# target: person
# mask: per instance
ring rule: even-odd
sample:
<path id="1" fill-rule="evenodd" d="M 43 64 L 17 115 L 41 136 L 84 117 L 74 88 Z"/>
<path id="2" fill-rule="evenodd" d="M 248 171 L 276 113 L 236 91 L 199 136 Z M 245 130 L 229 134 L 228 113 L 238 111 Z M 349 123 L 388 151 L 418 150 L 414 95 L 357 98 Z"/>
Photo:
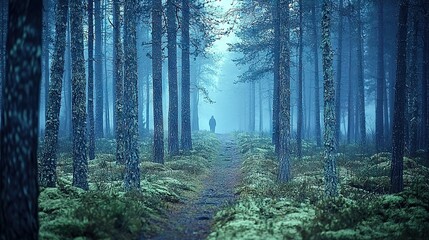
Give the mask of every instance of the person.
<path id="1" fill-rule="evenodd" d="M 211 116 L 211 119 L 209 121 L 210 131 L 214 133 L 215 131 L 216 124 L 216 120 L 215 120 L 214 116 Z"/>

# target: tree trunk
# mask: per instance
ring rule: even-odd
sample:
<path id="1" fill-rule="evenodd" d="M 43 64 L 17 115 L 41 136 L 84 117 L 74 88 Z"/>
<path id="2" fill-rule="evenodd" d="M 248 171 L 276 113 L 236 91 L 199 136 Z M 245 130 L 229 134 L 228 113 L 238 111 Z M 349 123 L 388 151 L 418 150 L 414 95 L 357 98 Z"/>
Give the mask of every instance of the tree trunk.
<path id="1" fill-rule="evenodd" d="M 168 150 L 170 155 L 173 156 L 178 155 L 179 151 L 178 128 L 178 97 L 177 74 L 177 51 L 176 40 L 177 36 L 176 29 L 176 4 L 174 0 L 167 0 L 167 24 L 168 46 L 168 65 L 169 101 L 168 124 Z"/>
<path id="2" fill-rule="evenodd" d="M 340 126 L 341 120 L 340 122 L 341 110 L 341 97 L 342 75 L 342 62 L 343 40 L 343 0 L 340 0 L 339 7 L 339 14 L 338 37 L 338 49 L 337 70 L 336 68 L 337 73 L 335 89 L 335 113 L 336 117 L 335 128 L 335 135 L 336 145 L 339 146 L 341 133 Z"/>
<path id="3" fill-rule="evenodd" d="M 358 46 L 357 53 L 358 63 L 357 68 L 358 72 L 357 77 L 358 75 L 357 88 L 358 92 L 357 105 L 358 119 L 359 127 L 358 125 L 359 131 L 359 143 L 361 147 L 366 146 L 366 126 L 365 115 L 366 117 L 365 110 L 364 79 L 364 75 L 363 42 L 363 35 L 362 26 L 363 24 L 361 18 L 361 9 L 362 7 L 361 0 L 358 0 L 357 6 L 358 8 L 358 24 L 357 22 Z"/>
<path id="4" fill-rule="evenodd" d="M 302 140 L 303 118 L 303 25 L 302 21 L 303 1 L 301 0 L 299 2 L 299 25 L 298 48 L 299 46 L 298 55 L 298 101 L 297 124 L 297 157 L 301 159 L 302 155 Z"/>
<path id="5" fill-rule="evenodd" d="M 279 139 L 280 143 L 279 148 L 279 170 L 277 178 L 279 182 L 287 182 L 291 180 L 290 159 L 290 56 L 289 21 L 289 8 L 286 6 L 290 5 L 288 0 L 280 4 L 281 13 L 280 14 L 280 37 L 281 41 L 280 48 L 281 56 L 280 54 L 279 75 L 279 99 L 280 103 L 279 110 Z"/>
<path id="6" fill-rule="evenodd" d="M 87 105 L 88 109 L 89 133 L 88 137 L 89 143 L 88 147 L 89 147 L 88 151 L 89 159 L 92 160 L 95 158 L 95 146 L 94 123 L 94 101 L 93 97 L 94 89 L 94 58 L 93 54 L 94 40 L 93 15 L 93 0 L 88 0 L 88 101 Z"/>
<path id="7" fill-rule="evenodd" d="M 6 72 L 5 81 L 2 89 L 4 98 L 3 107 L 1 114 L 1 134 L 0 143 L 1 147 L 0 168 L 1 179 L 0 184 L 0 239 L 38 239 L 39 224 L 38 219 L 38 199 L 39 191 L 37 177 L 37 157 L 39 112 L 41 77 L 41 58 L 40 54 L 42 46 L 42 1 L 27 1 L 9 1 L 9 13 L 6 48 Z"/>
<path id="8" fill-rule="evenodd" d="M 347 144 L 351 144 L 352 140 L 354 137 L 354 99 L 353 95 L 352 66 L 352 36 L 351 38 L 352 32 L 352 25 L 350 19 L 349 20 L 349 36 L 350 34 L 349 41 L 349 66 L 348 73 L 349 77 L 348 96 L 348 122 L 347 127 L 348 125 L 347 134 Z"/>
<path id="9" fill-rule="evenodd" d="M 384 103 L 385 75 L 384 64 L 384 31 L 383 8 L 383 0 L 379 0 L 378 3 L 378 44 L 377 51 L 378 49 L 377 74 L 377 87 L 376 96 L 376 111 L 375 115 L 376 119 L 376 130 L 375 134 L 376 140 L 376 151 L 379 152 L 383 150 L 384 146 L 384 125 L 383 127 L 384 118 L 383 120 L 384 115 L 383 111 Z"/>
<path id="10" fill-rule="evenodd" d="M 56 166 L 58 142 L 59 122 L 60 124 L 59 117 L 61 105 L 61 99 L 62 83 L 64 68 L 64 57 L 66 41 L 66 34 L 68 11 L 68 0 L 59 0 L 56 6 L 55 39 L 53 61 L 52 59 L 51 79 L 51 83 L 49 92 L 48 109 L 46 117 L 46 124 L 44 140 L 44 149 L 41 161 L 41 165 L 40 184 L 44 187 L 55 187 L 56 183 Z"/>
<path id="11" fill-rule="evenodd" d="M 42 73 L 43 79 L 44 97 L 43 101 L 44 105 L 45 117 L 48 110 L 48 101 L 49 83 L 50 79 L 49 78 L 49 71 L 50 67 L 49 63 L 50 57 L 49 51 L 50 39 L 50 25 L 51 1 L 49 0 L 44 0 L 43 3 L 43 10 L 44 8 L 43 15 L 43 28 L 42 45 L 43 43 L 42 56 L 43 57 L 42 64 L 43 69 Z"/>
<path id="12" fill-rule="evenodd" d="M 409 125 L 409 144 L 410 146 L 409 151 L 411 158 L 416 156 L 418 142 L 418 135 L 417 131 L 419 119 L 418 98 L 418 90 L 417 92 L 418 86 L 417 64 L 418 32 L 418 22 L 414 13 L 413 16 L 411 40 L 411 52 L 410 56 L 411 60 L 410 69 L 410 98 L 409 100 L 410 104 L 410 108 L 409 110 L 411 115 Z"/>
<path id="13" fill-rule="evenodd" d="M 71 33 L 71 37 L 72 75 L 72 117 L 73 139 L 73 186 L 87 190 L 88 190 L 88 183 L 87 178 L 88 168 L 86 142 L 86 92 L 85 62 L 84 55 L 83 14 L 82 10 L 84 6 L 81 0 L 71 0 L 70 5 Z"/>
<path id="14" fill-rule="evenodd" d="M 313 1 L 312 17 L 313 27 L 313 34 L 314 44 L 313 48 L 314 58 L 314 65 L 315 77 L 314 81 L 315 95 L 315 133 L 317 146 L 321 146 L 321 138 L 320 117 L 320 99 L 319 78 L 319 61 L 318 46 L 319 48 L 318 41 L 317 27 L 316 16 L 316 7 L 317 1 Z"/>
<path id="15" fill-rule="evenodd" d="M 250 99 L 249 106 L 249 132 L 254 133 L 255 131 L 255 107 L 256 109 L 255 102 L 255 82 L 253 81 L 249 83 L 249 95 Z"/>
<path id="16" fill-rule="evenodd" d="M 136 35 L 137 15 L 136 10 L 137 4 L 137 0 L 130 0 L 125 1 L 124 10 L 124 92 L 124 98 L 125 142 L 125 174 L 124 185 L 126 190 L 134 190 L 140 188 L 140 175 L 139 162 L 138 139 L 138 103 L 137 74 L 137 46 Z"/>
<path id="17" fill-rule="evenodd" d="M 275 151 L 278 155 L 279 151 L 279 110 L 280 106 L 279 95 L 280 68 L 280 50 L 281 46 L 280 33 L 280 0 L 275 0 L 273 6 L 273 14 L 274 36 L 274 50 L 273 48 L 274 58 L 273 81 L 274 81 L 273 85 L 273 89 L 272 124 L 272 142 L 275 147 Z"/>
<path id="18" fill-rule="evenodd" d="M 189 5 L 190 4 L 189 0 L 182 0 L 182 58 L 182 103 L 181 101 L 182 106 L 181 110 L 182 112 L 182 116 L 181 147 L 184 152 L 189 152 L 192 148 L 191 130 L 190 111 L 190 50 L 189 25 L 190 19 L 189 15 L 190 10 Z"/>
<path id="19" fill-rule="evenodd" d="M 103 84 L 102 51 L 102 44 L 101 11 L 101 0 L 94 0 L 95 4 L 95 10 L 94 8 L 95 18 L 95 49 L 95 93 L 95 125 L 95 137 L 100 138 L 104 137 L 103 126 Z"/>
<path id="20" fill-rule="evenodd" d="M 333 74 L 333 54 L 330 37 L 332 3 L 328 0 L 324 0 L 323 3 L 322 30 L 322 45 L 323 67 L 324 89 L 324 126 L 325 130 L 324 137 L 324 144 L 325 148 L 324 155 L 324 164 L 325 194 L 330 197 L 334 197 L 338 195 L 337 185 L 338 181 L 336 166 L 335 153 L 336 140 L 335 139 L 336 122 L 335 101 L 335 94 Z"/>
<path id="21" fill-rule="evenodd" d="M 113 79 L 115 87 L 115 119 L 114 117 L 115 125 L 115 135 L 117 144 L 116 149 L 116 162 L 120 164 L 125 164 L 125 149 L 124 134 L 125 130 L 124 121 L 124 107 L 123 103 L 124 93 L 123 70 L 123 56 L 121 40 L 121 21 L 120 10 L 121 4 L 120 0 L 114 0 L 113 5 L 113 23 L 114 27 L 113 32 L 113 67 Z"/>
<path id="22" fill-rule="evenodd" d="M 159 163 L 164 163 L 164 141 L 163 136 L 164 132 L 163 123 L 163 115 L 162 92 L 162 24 L 162 0 L 152 0 L 152 67 L 153 89 L 153 106 L 154 128 L 154 162 Z"/>
<path id="23" fill-rule="evenodd" d="M 69 14 L 67 18 L 68 20 L 67 28 L 68 30 L 66 34 L 66 42 L 65 65 L 65 70 L 66 76 L 64 80 L 65 90 L 65 97 L 64 95 L 65 101 L 65 126 L 66 138 L 71 140 L 72 136 L 72 72 L 71 68 L 72 70 L 71 64 L 72 66 L 71 53 L 71 32 L 70 21 L 71 23 L 70 16 L 70 11 Z"/>
<path id="24" fill-rule="evenodd" d="M 397 60 L 397 66 L 395 88 L 395 94 L 393 118 L 393 139 L 391 171 L 390 175 L 391 179 L 391 193 L 397 193 L 403 191 L 403 168 L 404 146 L 405 148 L 404 139 L 405 113 L 405 105 L 407 101 L 406 96 L 406 54 L 407 36 L 408 0 L 401 0 L 399 12 L 399 20 L 397 40 L 398 41 Z"/>
<path id="25" fill-rule="evenodd" d="M 423 88 L 422 95 L 422 125 L 424 130 L 422 135 L 424 139 L 423 146 L 426 150 L 426 155 L 427 153 L 426 159 L 429 159 L 429 139 L 427 135 L 429 134 L 429 111 L 428 113 L 429 95 L 428 93 L 429 89 L 429 33 L 429 15 L 427 15 L 425 19 L 424 41 L 423 54 L 424 58 L 423 63 L 424 64 L 423 68 L 422 87 Z M 429 11 L 429 2 L 425 2 L 425 8 L 427 14 Z"/>
<path id="26" fill-rule="evenodd" d="M 6 53 L 5 51 L 7 27 L 7 15 L 8 7 L 7 9 L 8 1 L 0 1 L 0 31 L 0 111 L 2 110 L 2 106 L 3 98 L 2 89 L 4 84 L 5 76 L 5 57 Z M 0 124 L 2 121 L 0 117 L 0 119 Z"/>

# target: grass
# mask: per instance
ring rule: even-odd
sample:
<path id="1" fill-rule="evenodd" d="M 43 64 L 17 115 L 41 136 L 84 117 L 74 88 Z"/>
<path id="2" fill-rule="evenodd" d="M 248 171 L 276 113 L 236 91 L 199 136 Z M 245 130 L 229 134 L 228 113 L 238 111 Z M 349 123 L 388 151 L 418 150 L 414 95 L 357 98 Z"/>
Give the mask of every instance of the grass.
<path id="1" fill-rule="evenodd" d="M 84 191 L 72 186 L 72 159 L 68 142 L 60 142 L 57 173 L 58 179 L 56 188 L 40 188 L 39 206 L 40 234 L 40 239 L 135 239 L 141 237 L 147 238 L 155 235 L 163 230 L 169 210 L 176 205 L 186 201 L 195 195 L 202 186 L 202 180 L 209 172 L 212 160 L 216 158 L 219 142 L 213 134 L 206 132 L 201 132 L 193 135 L 194 150 L 189 154 L 184 154 L 174 157 L 166 157 L 165 165 L 151 162 L 151 154 L 152 144 L 148 141 L 141 142 L 140 147 L 141 190 L 134 192 L 125 192 L 123 186 L 124 166 L 116 163 L 115 154 L 115 142 L 107 139 L 97 141 L 96 159 L 89 161 L 89 191 Z"/>
<path id="2" fill-rule="evenodd" d="M 405 191 L 398 194 L 389 194 L 390 153 L 383 153 L 367 156 L 361 153 L 353 147 L 343 147 L 346 151 L 337 154 L 340 185 L 340 195 L 335 198 L 326 198 L 324 194 L 322 149 L 308 143 L 303 144 L 304 157 L 300 159 L 291 158 L 293 180 L 283 185 L 276 182 L 277 161 L 269 139 L 242 134 L 236 134 L 240 149 L 243 154 L 242 173 L 243 179 L 236 191 L 241 195 L 236 203 L 216 213 L 214 226 L 208 239 L 429 239 L 429 171 L 423 158 L 404 158 L 404 175 Z"/>

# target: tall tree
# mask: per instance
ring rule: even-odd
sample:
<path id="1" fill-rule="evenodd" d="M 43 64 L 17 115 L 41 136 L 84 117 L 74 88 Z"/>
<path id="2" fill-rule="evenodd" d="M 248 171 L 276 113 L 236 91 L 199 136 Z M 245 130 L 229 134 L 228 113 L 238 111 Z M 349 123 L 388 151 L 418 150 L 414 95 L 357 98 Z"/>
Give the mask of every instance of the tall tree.
<path id="1" fill-rule="evenodd" d="M 352 71 L 352 58 L 353 54 L 352 53 L 353 49 L 352 40 L 352 30 L 351 17 L 349 17 L 348 25 L 349 31 L 349 51 L 348 72 L 349 79 L 348 86 L 348 106 L 347 113 L 348 117 L 347 130 L 347 144 L 351 144 L 352 140 L 353 137 L 354 139 L 354 123 L 355 125 L 354 118 L 354 107 L 355 109 L 354 102 L 354 97 Z"/>
<path id="2" fill-rule="evenodd" d="M 280 106 L 279 95 L 280 67 L 280 52 L 281 48 L 280 33 L 280 0 L 275 0 L 272 8 L 273 15 L 274 35 L 274 42 L 273 53 L 274 57 L 273 70 L 273 95 L 272 128 L 272 141 L 275 147 L 275 152 L 279 154 L 279 108 Z"/>
<path id="3" fill-rule="evenodd" d="M 0 112 L 2 108 L 2 92 L 1 90 L 4 83 L 5 75 L 5 59 L 6 53 L 5 48 L 7 28 L 7 21 L 8 1 L 0 1 L 0 53 Z M 0 122 L 1 124 L 1 120 L 0 118 Z"/>
<path id="4" fill-rule="evenodd" d="M 181 41 L 182 49 L 182 79 L 181 77 L 182 85 L 182 99 L 181 103 L 182 107 L 181 109 L 182 113 L 181 140 L 181 147 L 184 152 L 189 152 L 192 148 L 191 129 L 190 106 L 190 40 L 189 35 L 190 13 L 190 4 L 189 0 L 182 0 L 182 37 Z"/>
<path id="5" fill-rule="evenodd" d="M 409 110 L 410 114 L 409 131 L 409 153 L 411 157 L 415 157 L 417 152 L 418 144 L 418 124 L 419 120 L 418 97 L 417 91 L 418 85 L 417 63 L 418 55 L 417 51 L 418 45 L 418 29 L 419 27 L 417 17 L 417 12 L 413 11 L 411 19 L 411 28 L 410 42 L 411 46 L 410 53 L 410 64 L 409 69 L 410 83 L 409 90 L 410 88 L 409 103 L 410 108 Z"/>
<path id="6" fill-rule="evenodd" d="M 280 70 L 279 79 L 279 99 L 280 103 L 279 108 L 279 159 L 279 170 L 277 178 L 279 182 L 287 182 L 291 179 L 290 160 L 290 88 L 290 36 L 290 30 L 289 7 L 289 0 L 280 2 L 280 37 L 281 41 L 280 50 L 281 56 L 280 54 L 279 72 Z"/>
<path id="7" fill-rule="evenodd" d="M 120 9 L 121 5 L 120 0 L 114 0 L 113 5 L 113 52 L 114 56 L 113 59 L 113 79 L 115 87 L 115 119 L 114 117 L 115 125 L 115 135 L 117 144 L 116 145 L 116 162 L 120 164 L 125 164 L 124 154 L 125 150 L 124 135 L 125 128 L 123 119 L 124 119 L 123 93 L 124 89 L 123 76 L 123 56 L 121 38 L 121 20 Z"/>
<path id="8" fill-rule="evenodd" d="M 152 0 L 152 68 L 153 90 L 153 106 L 154 128 L 154 162 L 160 163 L 164 163 L 164 141 L 163 137 L 164 133 L 163 122 L 162 91 L 162 0 Z M 186 26 L 182 26 L 182 30 L 183 28 Z"/>
<path id="9" fill-rule="evenodd" d="M 48 100 L 49 84 L 50 78 L 49 80 L 50 58 L 50 53 L 49 49 L 50 45 L 51 38 L 50 40 L 51 31 L 50 26 L 51 28 L 51 19 L 50 19 L 52 4 L 51 0 L 43 0 L 43 21 L 42 19 L 43 26 L 42 45 L 43 43 L 42 62 L 42 69 L 43 67 L 42 73 L 44 84 L 43 82 L 44 94 L 44 101 L 43 101 L 45 113 L 45 115 L 48 110 Z"/>
<path id="10" fill-rule="evenodd" d="M 103 67 L 102 62 L 103 64 L 102 41 L 102 29 L 101 24 L 102 20 L 101 13 L 102 15 L 100 4 L 101 6 L 101 0 L 93 0 L 95 3 L 94 13 L 95 15 L 95 53 L 95 98 L 95 131 L 95 137 L 100 138 L 104 137 L 103 126 Z"/>
<path id="11" fill-rule="evenodd" d="M 313 37 L 314 41 L 313 46 L 314 60 L 314 67 L 315 77 L 314 81 L 315 95 L 315 133 L 317 146 L 321 146 L 321 138 L 320 117 L 320 104 L 319 73 L 319 60 L 318 47 L 319 49 L 318 40 L 316 16 L 316 9 L 317 1 L 313 1 L 312 17 L 313 27 Z"/>
<path id="12" fill-rule="evenodd" d="M 357 86 L 358 95 L 357 100 L 357 106 L 359 129 L 359 144 L 362 146 L 366 146 L 366 123 L 365 116 L 366 118 L 365 109 L 365 98 L 364 77 L 364 73 L 363 44 L 364 46 L 363 39 L 363 32 L 362 27 L 363 23 L 361 17 L 361 13 L 362 5 L 361 0 L 358 0 L 357 3 L 357 38 L 358 38 L 357 57 L 358 61 L 357 66 L 358 75 Z"/>
<path id="13" fill-rule="evenodd" d="M 23 1 L 9 1 L 9 11 L 6 48 L 6 73 L 4 85 L 2 89 L 4 100 L 1 114 L 0 167 L 0 239 L 38 239 L 38 196 L 39 192 L 37 179 L 38 173 L 37 155 L 38 137 L 39 106 L 41 79 L 42 25 L 42 1 L 27 0 Z"/>
<path id="14" fill-rule="evenodd" d="M 333 74 L 333 54 L 330 37 L 332 3 L 328 0 L 323 0 L 322 29 L 322 49 L 323 67 L 324 89 L 324 144 L 325 148 L 324 153 L 324 166 L 325 192 L 327 196 L 333 197 L 338 195 L 337 185 L 338 181 L 336 166 L 335 153 L 334 153 L 336 144 L 335 137 L 336 123 L 335 100 L 335 92 Z"/>
<path id="15" fill-rule="evenodd" d="M 95 145 L 94 122 L 94 100 L 93 96 L 94 90 L 94 59 L 93 55 L 94 41 L 93 15 L 93 0 L 88 0 L 88 98 L 87 102 L 89 127 L 88 128 L 89 132 L 88 137 L 89 138 L 88 151 L 89 159 L 91 160 L 95 158 Z"/>
<path id="16" fill-rule="evenodd" d="M 176 2 L 173 0 L 167 0 L 167 20 L 168 50 L 168 78 L 169 102 L 168 125 L 168 148 L 169 154 L 173 156 L 179 153 L 178 126 L 178 97 L 177 74 L 177 49 L 176 40 L 177 36 L 176 27 Z"/>
<path id="17" fill-rule="evenodd" d="M 297 130 L 297 154 L 298 158 L 302 158 L 302 141 L 303 119 L 303 24 L 302 20 L 303 16 L 303 1 L 301 0 L 299 2 L 299 14 L 298 47 L 298 83 L 298 95 Z"/>
<path id="18" fill-rule="evenodd" d="M 342 66 L 343 38 L 343 1 L 345 0 L 340 0 L 339 5 L 339 17 L 338 32 L 338 36 L 337 67 L 336 71 L 337 71 L 335 90 L 335 114 L 337 117 L 335 124 L 335 138 L 337 146 L 339 145 L 341 133 L 340 126 L 341 120 L 340 122 L 341 110 L 341 97 L 342 75 Z"/>
<path id="19" fill-rule="evenodd" d="M 51 70 L 51 79 L 49 93 L 48 106 L 46 118 L 43 154 L 41 161 L 41 167 L 40 184 L 45 187 L 55 187 L 56 181 L 56 166 L 58 141 L 59 123 L 59 118 L 61 103 L 62 82 L 64 69 L 64 59 L 66 40 L 66 34 L 68 11 L 68 0 L 59 0 L 56 5 L 55 40 L 54 47 L 54 51 Z"/>
<path id="20" fill-rule="evenodd" d="M 398 46 L 397 49 L 397 64 L 395 88 L 394 110 L 393 115 L 393 132 L 391 174 L 390 172 L 391 184 L 391 192 L 395 193 L 403 191 L 403 162 L 405 142 L 404 141 L 405 111 L 405 105 L 407 101 L 406 96 L 406 56 L 407 34 L 408 4 L 408 0 L 401 0 L 400 4 L 399 13 L 397 41 Z"/>
<path id="21" fill-rule="evenodd" d="M 376 148 L 377 152 L 381 152 L 384 147 L 384 118 L 383 120 L 384 115 L 383 111 L 384 103 L 385 80 L 384 59 L 384 23 L 383 14 L 384 16 L 383 7 L 384 7 L 383 0 L 378 0 L 378 32 L 377 63 L 377 80 L 376 103 L 376 116 L 375 114 L 376 120 Z"/>
<path id="22" fill-rule="evenodd" d="M 72 69 L 72 117 L 73 139 L 73 186 L 75 186 L 87 190 L 88 188 L 87 174 L 88 170 L 88 166 L 85 131 L 86 127 L 86 92 L 85 61 L 84 57 L 83 28 L 83 4 L 81 0 L 71 0 L 70 5 L 71 45 Z"/>
<path id="23" fill-rule="evenodd" d="M 428 91 L 429 93 L 429 2 L 425 0 L 424 10 L 425 8 L 425 14 L 424 35 L 423 58 L 423 68 L 422 84 L 423 82 L 422 101 L 422 124 L 424 129 L 422 136 L 424 136 L 424 146 L 426 150 L 427 155 L 427 159 L 429 159 L 429 137 L 426 135 L 429 134 L 429 111 L 428 113 L 429 96 Z"/>
<path id="24" fill-rule="evenodd" d="M 124 105 L 125 115 L 124 117 L 126 129 L 125 134 L 125 179 L 124 181 L 125 189 L 131 190 L 140 188 L 140 173 L 139 164 L 138 141 L 138 108 L 137 67 L 137 40 L 136 32 L 137 18 L 136 7 L 138 3 L 137 0 L 129 0 L 125 2 L 124 9 L 124 60 Z"/>

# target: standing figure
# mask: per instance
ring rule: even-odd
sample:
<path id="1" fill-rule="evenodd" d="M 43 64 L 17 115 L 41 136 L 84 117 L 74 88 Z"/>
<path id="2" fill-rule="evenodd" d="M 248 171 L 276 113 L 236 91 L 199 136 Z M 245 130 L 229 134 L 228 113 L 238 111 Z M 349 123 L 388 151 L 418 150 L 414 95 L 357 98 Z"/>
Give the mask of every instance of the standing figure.
<path id="1" fill-rule="evenodd" d="M 211 116 L 211 119 L 209 121 L 210 131 L 214 133 L 215 131 L 216 124 L 216 120 L 215 120 L 214 116 Z"/>

